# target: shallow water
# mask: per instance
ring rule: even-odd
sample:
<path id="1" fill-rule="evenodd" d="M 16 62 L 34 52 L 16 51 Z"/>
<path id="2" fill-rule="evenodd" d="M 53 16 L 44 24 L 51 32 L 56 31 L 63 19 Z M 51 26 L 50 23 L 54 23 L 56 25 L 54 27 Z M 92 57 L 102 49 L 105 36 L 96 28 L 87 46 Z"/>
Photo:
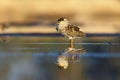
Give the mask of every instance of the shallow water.
<path id="1" fill-rule="evenodd" d="M 79 49 L 80 51 L 74 54 L 72 54 L 72 56 L 76 56 L 74 58 L 70 58 L 68 67 L 65 69 L 61 69 L 57 67 L 57 61 L 60 55 L 61 56 L 67 56 L 71 57 L 71 54 L 69 56 L 68 48 L 70 47 L 67 39 L 66 39 L 62 37 L 30 37 L 23 36 L 25 37 L 18 36 L 12 37 L 8 36 L 10 37 L 5 37 L 3 38 L 7 40 L 6 42 L 1 41 L 4 39 L 2 39 L 3 37 L 1 37 L 0 46 L 0 80 L 120 80 L 120 38 L 118 37 L 92 37 L 80 39 L 75 40 L 74 49 L 77 50 Z"/>

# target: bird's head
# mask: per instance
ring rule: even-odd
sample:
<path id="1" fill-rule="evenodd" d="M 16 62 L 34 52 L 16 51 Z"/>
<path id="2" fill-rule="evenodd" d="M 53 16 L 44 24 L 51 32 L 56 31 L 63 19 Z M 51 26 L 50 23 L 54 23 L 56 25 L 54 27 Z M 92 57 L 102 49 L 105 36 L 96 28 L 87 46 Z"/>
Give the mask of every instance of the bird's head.
<path id="1" fill-rule="evenodd" d="M 59 18 L 57 21 L 57 24 L 60 25 L 64 25 L 65 26 L 69 24 L 69 21 L 65 18 L 61 17 L 63 18 Z"/>

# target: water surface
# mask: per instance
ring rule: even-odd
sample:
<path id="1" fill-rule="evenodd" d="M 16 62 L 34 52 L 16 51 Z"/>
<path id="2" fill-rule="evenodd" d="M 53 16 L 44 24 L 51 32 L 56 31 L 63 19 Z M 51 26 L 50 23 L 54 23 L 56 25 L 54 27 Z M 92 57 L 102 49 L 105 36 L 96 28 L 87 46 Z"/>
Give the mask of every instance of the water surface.
<path id="1" fill-rule="evenodd" d="M 69 65 L 67 69 L 61 69 L 57 67 L 57 60 L 59 56 L 64 55 L 64 54 L 69 47 L 69 43 L 68 40 L 62 37 L 42 37 L 38 36 L 34 37 L 30 37 L 24 36 L 25 37 L 19 36 L 11 37 L 9 36 L 4 38 L 8 41 L 4 42 L 3 41 L 3 37 L 1 37 L 0 46 L 0 80 L 120 80 L 120 38 L 118 37 L 90 37 L 81 39 L 77 39 L 75 45 L 75 49 L 84 49 L 84 51 L 78 52 L 78 53 L 74 55 L 77 56 L 77 60 L 69 60 Z"/>

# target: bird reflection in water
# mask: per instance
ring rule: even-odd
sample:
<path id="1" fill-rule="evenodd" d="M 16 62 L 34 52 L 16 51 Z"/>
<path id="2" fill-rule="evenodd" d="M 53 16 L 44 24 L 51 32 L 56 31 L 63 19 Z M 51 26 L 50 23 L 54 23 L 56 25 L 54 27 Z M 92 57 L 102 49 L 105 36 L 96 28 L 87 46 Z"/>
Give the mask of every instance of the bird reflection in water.
<path id="1" fill-rule="evenodd" d="M 84 53 L 85 53 L 85 49 L 82 48 L 78 49 L 71 47 L 70 47 L 66 49 L 65 50 L 60 56 L 58 56 L 57 60 L 57 64 L 58 68 L 63 69 L 67 69 L 69 65 L 70 62 L 78 62 L 79 60 L 79 54 Z"/>

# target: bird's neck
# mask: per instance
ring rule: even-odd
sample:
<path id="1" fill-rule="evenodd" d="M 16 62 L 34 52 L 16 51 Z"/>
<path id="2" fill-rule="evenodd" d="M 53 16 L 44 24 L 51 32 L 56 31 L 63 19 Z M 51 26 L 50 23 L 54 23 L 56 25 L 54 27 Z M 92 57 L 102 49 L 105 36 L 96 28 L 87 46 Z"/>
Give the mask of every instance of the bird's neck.
<path id="1" fill-rule="evenodd" d="M 60 23 L 59 24 L 59 28 L 62 29 L 68 26 L 69 24 L 69 22 L 62 22 Z"/>

